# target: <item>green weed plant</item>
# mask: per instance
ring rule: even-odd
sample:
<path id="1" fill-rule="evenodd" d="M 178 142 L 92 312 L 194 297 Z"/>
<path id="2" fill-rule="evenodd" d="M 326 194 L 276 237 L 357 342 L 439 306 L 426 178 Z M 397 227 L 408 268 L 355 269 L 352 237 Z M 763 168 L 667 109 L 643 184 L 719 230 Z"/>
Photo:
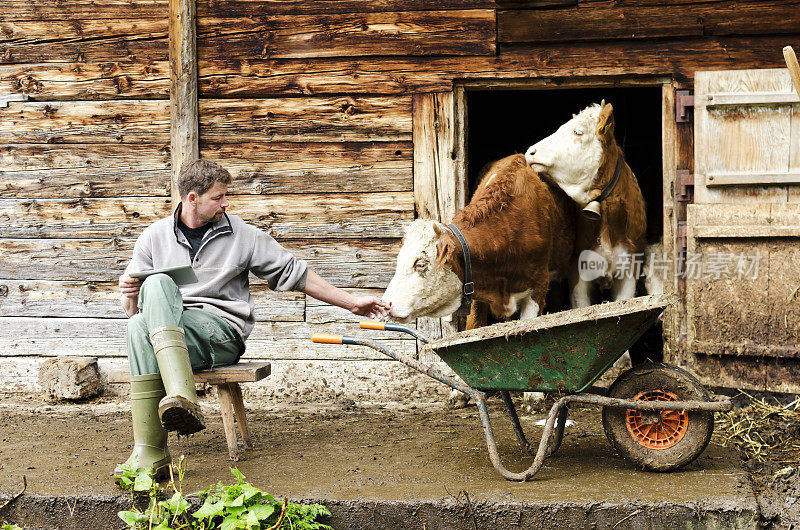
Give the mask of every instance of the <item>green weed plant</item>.
<path id="1" fill-rule="evenodd" d="M 128 530 L 231 530 L 235 529 L 258 530 L 334 530 L 329 526 L 320 522 L 318 518 L 332 515 L 324 505 L 318 504 L 305 505 L 276 500 L 273 496 L 262 491 L 246 481 L 244 476 L 237 468 L 231 468 L 236 484 L 224 485 L 220 482 L 196 494 L 204 503 L 192 512 L 192 505 L 182 494 L 182 483 L 186 469 L 185 457 L 181 456 L 175 468 L 177 474 L 170 468 L 171 479 L 166 490 L 172 490 L 172 495 L 166 500 L 153 476 L 153 470 L 149 468 L 140 468 L 135 461 L 122 469 L 116 478 L 121 488 L 132 492 L 134 504 L 130 510 L 119 511 L 118 515 L 128 526 Z M 143 511 L 138 509 L 135 502 L 137 494 L 148 496 L 148 507 Z"/>

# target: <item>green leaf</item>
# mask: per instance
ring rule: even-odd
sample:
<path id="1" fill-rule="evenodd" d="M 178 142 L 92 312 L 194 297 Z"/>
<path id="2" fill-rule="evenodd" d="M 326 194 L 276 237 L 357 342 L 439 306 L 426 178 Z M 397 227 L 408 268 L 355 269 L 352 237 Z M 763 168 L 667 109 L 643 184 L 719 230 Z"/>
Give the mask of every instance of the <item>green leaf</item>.
<path id="1" fill-rule="evenodd" d="M 250 502 L 251 500 L 255 501 L 261 500 L 255 497 L 264 494 L 261 490 L 255 487 L 250 484 L 242 484 L 242 493 L 244 496 L 244 502 Z"/>
<path id="2" fill-rule="evenodd" d="M 235 498 L 228 506 L 232 507 L 236 507 L 243 506 L 244 502 L 244 494 L 242 494 Z"/>
<path id="3" fill-rule="evenodd" d="M 239 506 L 235 507 L 226 507 L 226 512 L 233 515 L 240 516 L 247 511 L 247 507 L 242 506 Z"/>
<path id="4" fill-rule="evenodd" d="M 229 468 L 231 469 L 231 473 L 236 477 L 237 481 L 238 484 L 242 484 L 245 483 L 245 477 L 238 469 L 234 468 Z"/>
<path id="5" fill-rule="evenodd" d="M 137 475 L 133 487 L 134 491 L 149 491 L 153 484 L 152 478 L 150 474 L 146 472 L 144 472 Z"/>
<path id="6" fill-rule="evenodd" d="M 119 511 L 118 515 L 125 523 L 132 526 L 139 522 L 143 522 L 148 520 L 148 517 L 140 512 L 136 511 Z"/>
<path id="7" fill-rule="evenodd" d="M 250 507 L 248 516 L 252 514 L 260 521 L 269 518 L 275 511 L 275 506 L 272 504 L 261 504 Z"/>
<path id="8" fill-rule="evenodd" d="M 239 528 L 241 528 L 243 524 L 247 524 L 235 515 L 228 515 L 223 521 L 220 527 L 220 530 L 229 530 Z"/>
<path id="9" fill-rule="evenodd" d="M 182 496 L 180 492 L 176 491 L 170 499 L 166 501 L 162 501 L 158 504 L 167 510 L 171 513 L 175 515 L 180 515 L 186 512 L 190 505 Z"/>
<path id="10" fill-rule="evenodd" d="M 196 519 L 205 519 L 209 517 L 213 517 L 217 515 L 222 515 L 222 511 L 225 507 L 225 501 L 211 502 L 209 497 L 204 504 L 199 508 L 191 515 Z"/>
<path id="11" fill-rule="evenodd" d="M 254 511 L 250 510 L 247 514 L 246 520 L 248 527 L 260 527 L 260 519 Z"/>

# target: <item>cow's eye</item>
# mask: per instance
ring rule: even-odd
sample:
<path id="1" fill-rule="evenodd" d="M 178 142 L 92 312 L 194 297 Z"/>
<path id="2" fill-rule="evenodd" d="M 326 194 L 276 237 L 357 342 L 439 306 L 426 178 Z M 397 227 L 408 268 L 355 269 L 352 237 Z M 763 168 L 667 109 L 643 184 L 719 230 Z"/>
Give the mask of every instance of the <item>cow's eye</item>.
<path id="1" fill-rule="evenodd" d="M 420 259 L 416 261 L 414 265 L 414 269 L 416 272 L 420 272 L 425 271 L 428 267 L 428 261 L 427 261 L 423 259 Z"/>
<path id="2" fill-rule="evenodd" d="M 581 136 L 585 133 L 581 130 L 577 129 L 576 128 L 573 132 L 575 136 Z"/>

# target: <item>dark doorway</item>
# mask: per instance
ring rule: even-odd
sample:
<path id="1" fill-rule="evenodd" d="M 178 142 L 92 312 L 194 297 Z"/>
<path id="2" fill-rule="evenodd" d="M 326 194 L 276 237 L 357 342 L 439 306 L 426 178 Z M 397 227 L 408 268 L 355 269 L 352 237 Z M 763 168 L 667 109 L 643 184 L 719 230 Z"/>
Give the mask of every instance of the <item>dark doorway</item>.
<path id="1" fill-rule="evenodd" d="M 595 88 L 544 90 L 481 90 L 467 91 L 467 129 L 466 140 L 468 192 L 470 198 L 478 182 L 477 177 L 484 164 L 515 153 L 525 153 L 529 146 L 550 135 L 575 114 L 591 104 L 605 100 L 613 105 L 615 118 L 615 135 L 626 156 L 626 160 L 636 176 L 646 203 L 648 244 L 660 241 L 663 231 L 662 106 L 662 90 L 660 86 L 653 87 Z M 635 363 L 645 357 L 660 361 L 662 345 L 660 326 L 651 329 L 631 351 Z M 569 290 L 565 280 L 552 283 L 547 299 L 546 313 L 569 309 Z"/>
<path id="2" fill-rule="evenodd" d="M 662 186 L 662 106 L 661 87 L 638 87 L 634 88 L 595 88 L 587 89 L 467 91 L 467 158 L 468 192 L 470 197 L 477 184 L 477 176 L 481 168 L 487 163 L 514 153 L 525 153 L 529 146 L 553 133 L 576 113 L 593 103 L 600 103 L 602 99 L 612 104 L 614 108 L 616 138 L 625 153 L 626 160 L 636 175 L 647 206 L 649 244 L 661 240 L 663 211 Z"/>

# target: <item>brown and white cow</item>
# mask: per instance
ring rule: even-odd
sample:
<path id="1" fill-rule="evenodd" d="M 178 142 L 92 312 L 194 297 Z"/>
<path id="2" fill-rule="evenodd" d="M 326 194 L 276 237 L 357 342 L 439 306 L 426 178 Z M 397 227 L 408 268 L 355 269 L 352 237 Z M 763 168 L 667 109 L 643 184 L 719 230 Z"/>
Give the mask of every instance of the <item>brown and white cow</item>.
<path id="1" fill-rule="evenodd" d="M 536 317 L 543 308 L 552 272 L 567 274 L 574 248 L 574 205 L 555 184 L 545 182 L 527 164 L 523 155 L 519 154 L 504 158 L 492 164 L 486 171 L 470 203 L 457 214 L 453 222 L 465 236 L 471 256 L 476 302 L 485 304 L 495 317 L 506 320 L 520 310 L 521 318 Z M 441 317 L 453 314 L 461 305 L 464 276 L 463 251 L 456 238 L 444 224 L 430 220 L 417 219 L 407 228 L 402 247 L 398 255 L 396 272 L 385 292 L 384 299 L 392 303 L 391 316 L 402 322 L 424 316 Z M 469 327 L 476 325 L 473 312 Z"/>
<path id="2" fill-rule="evenodd" d="M 572 267 L 569 275 L 572 307 L 585 307 L 592 304 L 592 295 L 596 285 L 610 288 L 613 300 L 629 299 L 636 295 L 637 269 L 633 264 L 644 256 L 646 241 L 646 225 L 645 202 L 634 174 L 624 159 L 624 154 L 614 138 L 613 105 L 603 102 L 588 107 L 563 125 L 553 134 L 531 146 L 526 153 L 526 160 L 533 169 L 554 181 L 582 208 L 597 200 L 607 188 L 608 196 L 599 203 L 599 219 L 591 219 L 581 216 L 577 219 L 576 252 L 582 259 Z M 606 265 L 603 270 L 593 274 L 582 274 L 578 267 L 587 265 L 587 259 L 592 257 Z M 615 185 L 611 186 L 618 166 L 619 174 Z M 622 364 L 630 361 L 626 356 Z"/>
<path id="3" fill-rule="evenodd" d="M 602 256 L 608 265 L 603 275 L 596 280 L 610 286 L 613 300 L 632 298 L 635 294 L 636 274 L 630 274 L 631 260 L 644 255 L 646 240 L 646 225 L 645 202 L 633 172 L 625 161 L 623 153 L 614 136 L 613 105 L 602 102 L 588 107 L 563 125 L 553 134 L 531 146 L 526 153 L 526 160 L 532 168 L 556 182 L 575 202 L 580 209 L 597 199 L 612 180 L 619 161 L 620 167 L 619 177 L 609 196 L 600 203 L 600 216 L 597 221 L 581 217 L 577 220 L 576 253 L 590 250 Z M 580 278 L 577 264 L 571 271 L 571 299 L 573 307 L 584 307 L 591 304 L 593 282 Z"/>

